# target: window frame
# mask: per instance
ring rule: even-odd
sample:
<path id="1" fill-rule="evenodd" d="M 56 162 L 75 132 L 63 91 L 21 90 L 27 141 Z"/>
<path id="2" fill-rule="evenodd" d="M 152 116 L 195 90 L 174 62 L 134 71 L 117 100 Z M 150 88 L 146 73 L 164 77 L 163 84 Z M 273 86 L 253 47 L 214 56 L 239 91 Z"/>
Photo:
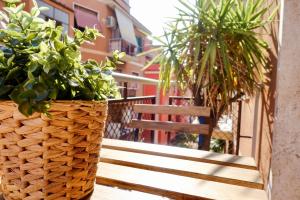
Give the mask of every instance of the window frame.
<path id="1" fill-rule="evenodd" d="M 77 2 L 74 2 L 73 5 L 73 9 L 75 12 L 76 6 L 79 7 L 80 7 L 89 11 L 93 12 L 97 14 L 97 18 L 99 21 L 100 24 L 101 22 L 101 16 L 99 11 L 97 10 L 92 9 L 88 7 Z M 77 25 L 75 13 L 74 16 L 74 28 L 78 29 L 82 31 L 86 30 L 85 29 L 85 27 L 81 27 Z"/>
<path id="2" fill-rule="evenodd" d="M 69 34 L 70 20 L 70 14 L 61 9 L 54 6 L 43 0 L 38 0 L 37 3 L 39 3 L 39 2 L 43 4 L 45 4 L 50 7 L 51 7 L 52 13 L 52 15 L 50 16 L 46 14 L 48 13 L 45 13 L 41 12 L 40 15 L 43 19 L 47 21 L 48 20 L 50 19 L 56 21 L 56 25 L 58 26 L 62 26 L 64 29 L 64 33 L 65 31 L 68 35 Z M 58 11 L 63 13 L 67 15 L 68 19 L 64 21 L 66 21 L 69 23 L 66 23 L 58 19 L 55 19 L 56 13 L 55 15 L 57 9 Z M 65 27 L 67 27 L 66 31 L 65 28 Z"/>

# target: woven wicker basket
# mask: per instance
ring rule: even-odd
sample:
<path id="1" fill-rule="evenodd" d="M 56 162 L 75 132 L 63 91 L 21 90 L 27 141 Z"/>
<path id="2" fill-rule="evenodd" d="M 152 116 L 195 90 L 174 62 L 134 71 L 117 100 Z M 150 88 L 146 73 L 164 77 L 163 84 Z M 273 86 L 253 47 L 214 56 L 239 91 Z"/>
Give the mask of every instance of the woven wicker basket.
<path id="1" fill-rule="evenodd" d="M 90 194 L 93 190 L 102 138 L 104 128 L 107 114 L 107 102 L 79 101 L 57 101 L 52 103 L 50 111 L 50 118 L 43 114 L 36 113 L 29 117 L 26 117 L 19 112 L 16 104 L 11 101 L 0 101 L 0 156 L 2 165 L 1 187 L 5 199 L 10 200 L 30 200 L 43 199 L 47 200 L 58 199 L 80 199 Z"/>

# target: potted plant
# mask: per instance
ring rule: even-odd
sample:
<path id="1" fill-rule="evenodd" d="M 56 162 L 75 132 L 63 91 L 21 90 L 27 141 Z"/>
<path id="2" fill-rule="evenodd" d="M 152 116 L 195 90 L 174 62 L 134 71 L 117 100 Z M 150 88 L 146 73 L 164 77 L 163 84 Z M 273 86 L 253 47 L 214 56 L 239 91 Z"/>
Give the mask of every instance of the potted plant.
<path id="1" fill-rule="evenodd" d="M 100 34 L 94 29 L 86 28 L 84 32 L 74 29 L 74 38 L 68 37 L 60 26 L 56 27 L 55 21 L 45 21 L 38 17 L 41 10 L 33 0 L 34 6 L 29 13 L 23 10 L 25 6 L 23 3 L 19 4 L 17 0 L 7 1 L 7 7 L 0 14 L 2 29 L 0 29 L 0 120 L 0 156 L 2 165 L 1 188 L 5 199 L 80 199 L 92 192 L 98 163 L 102 137 L 107 113 L 107 98 L 118 96 L 118 89 L 112 76 L 111 72 L 119 61 L 121 54 L 115 53 L 111 59 L 107 59 L 105 63 L 98 63 L 92 60 L 81 62 L 80 45 L 85 42 L 95 40 Z"/>
<path id="2" fill-rule="evenodd" d="M 175 81 L 177 86 L 184 91 L 189 90 L 192 94 L 195 106 L 206 106 L 211 107 L 214 116 L 212 124 L 215 125 L 222 114 L 230 107 L 231 103 L 245 95 L 250 96 L 254 94 L 256 90 L 262 86 L 263 82 L 263 73 L 269 69 L 267 55 L 268 46 L 266 41 L 261 37 L 266 27 L 271 21 L 277 9 L 272 10 L 272 13 L 268 16 L 271 6 L 264 3 L 264 0 L 258 0 L 254 1 L 250 0 L 245 1 L 237 0 L 221 0 L 217 1 L 209 0 L 195 0 L 193 5 L 190 1 L 179 0 L 181 6 L 178 9 L 178 16 L 166 26 L 164 36 L 160 38 L 155 38 L 161 43 L 160 47 L 151 51 L 158 51 L 157 55 L 145 68 L 156 62 L 160 62 L 160 77 L 162 88 L 165 90 L 169 89 L 171 80 Z M 205 142 L 203 148 L 208 150 L 210 142 L 210 137 Z"/>

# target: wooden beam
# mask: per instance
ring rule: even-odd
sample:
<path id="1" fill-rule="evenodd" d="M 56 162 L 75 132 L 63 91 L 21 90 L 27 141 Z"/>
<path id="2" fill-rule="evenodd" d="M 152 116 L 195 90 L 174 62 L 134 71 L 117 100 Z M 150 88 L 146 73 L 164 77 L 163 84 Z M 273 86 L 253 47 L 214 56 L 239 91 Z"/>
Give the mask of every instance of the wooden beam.
<path id="1" fill-rule="evenodd" d="M 210 115 L 210 108 L 206 107 L 192 106 L 183 106 L 163 105 L 157 105 L 141 104 L 138 104 L 134 105 L 134 112 L 139 113 L 159 114 L 174 115 L 181 115 L 194 116 L 198 116 L 209 117 Z"/>
<path id="2" fill-rule="evenodd" d="M 101 152 L 100 161 L 102 162 L 137 168 L 142 169 L 173 174 L 206 180 L 230 184 L 252 188 L 259 189 L 263 189 L 263 183 L 261 179 L 258 171 L 233 167 L 225 166 L 214 164 L 179 159 L 160 156 L 146 155 L 144 154 L 128 152 L 102 148 Z"/>
<path id="3" fill-rule="evenodd" d="M 249 157 L 224 154 L 198 150 L 175 147 L 165 146 L 167 145 L 148 144 L 137 142 L 124 141 L 104 138 L 102 144 L 103 148 L 139 153 L 151 155 L 163 156 L 172 158 L 176 158 L 185 160 L 189 160 L 201 162 L 210 163 L 216 164 L 224 166 L 231 166 L 241 168 L 256 170 L 257 168 L 256 164 L 253 158 Z"/>
<path id="4" fill-rule="evenodd" d="M 209 125 L 207 124 L 193 124 L 177 122 L 166 122 L 147 120 L 132 120 L 128 125 L 128 127 L 135 128 L 151 130 L 163 130 L 168 131 L 194 133 L 209 134 Z"/>
<path id="5" fill-rule="evenodd" d="M 100 184 L 118 187 L 120 188 L 150 193 L 167 197 L 173 199 L 180 199 L 184 200 L 189 199 L 211 199 L 250 200 L 258 199 L 261 200 L 267 200 L 266 194 L 264 190 L 254 189 L 233 185 L 198 179 L 153 171 L 134 168 L 100 162 L 98 168 L 96 182 Z"/>

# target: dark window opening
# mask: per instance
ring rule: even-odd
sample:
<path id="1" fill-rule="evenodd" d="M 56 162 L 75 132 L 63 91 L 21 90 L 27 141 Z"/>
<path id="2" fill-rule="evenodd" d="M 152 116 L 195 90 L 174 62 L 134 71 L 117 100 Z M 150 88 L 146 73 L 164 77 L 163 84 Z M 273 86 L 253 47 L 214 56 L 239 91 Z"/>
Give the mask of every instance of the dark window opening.
<path id="1" fill-rule="evenodd" d="M 76 18 L 75 17 L 74 23 L 75 21 L 74 27 L 79 30 L 83 32 L 85 31 L 85 27 L 82 27 L 78 25 Z"/>
<path id="2" fill-rule="evenodd" d="M 98 13 L 94 11 L 88 9 L 77 5 L 74 6 L 75 14 L 74 18 L 75 24 L 74 22 L 74 27 L 82 31 L 86 30 L 85 29 L 85 27 L 94 28 L 98 29 L 101 33 L 102 31 L 102 30 L 100 22 L 98 18 Z"/>
<path id="3" fill-rule="evenodd" d="M 64 28 L 64 32 L 67 33 L 68 33 L 69 25 L 69 14 L 65 12 L 64 11 L 52 6 L 45 2 L 41 0 L 37 0 L 38 5 L 42 7 L 47 7 L 48 9 L 49 10 L 45 10 L 41 11 L 40 16 L 42 18 L 47 21 L 48 20 L 50 19 L 56 21 L 56 26 L 61 26 Z"/>
<path id="4" fill-rule="evenodd" d="M 137 53 L 139 53 L 143 52 L 143 38 L 141 37 L 136 37 L 138 46 L 137 49 Z"/>

